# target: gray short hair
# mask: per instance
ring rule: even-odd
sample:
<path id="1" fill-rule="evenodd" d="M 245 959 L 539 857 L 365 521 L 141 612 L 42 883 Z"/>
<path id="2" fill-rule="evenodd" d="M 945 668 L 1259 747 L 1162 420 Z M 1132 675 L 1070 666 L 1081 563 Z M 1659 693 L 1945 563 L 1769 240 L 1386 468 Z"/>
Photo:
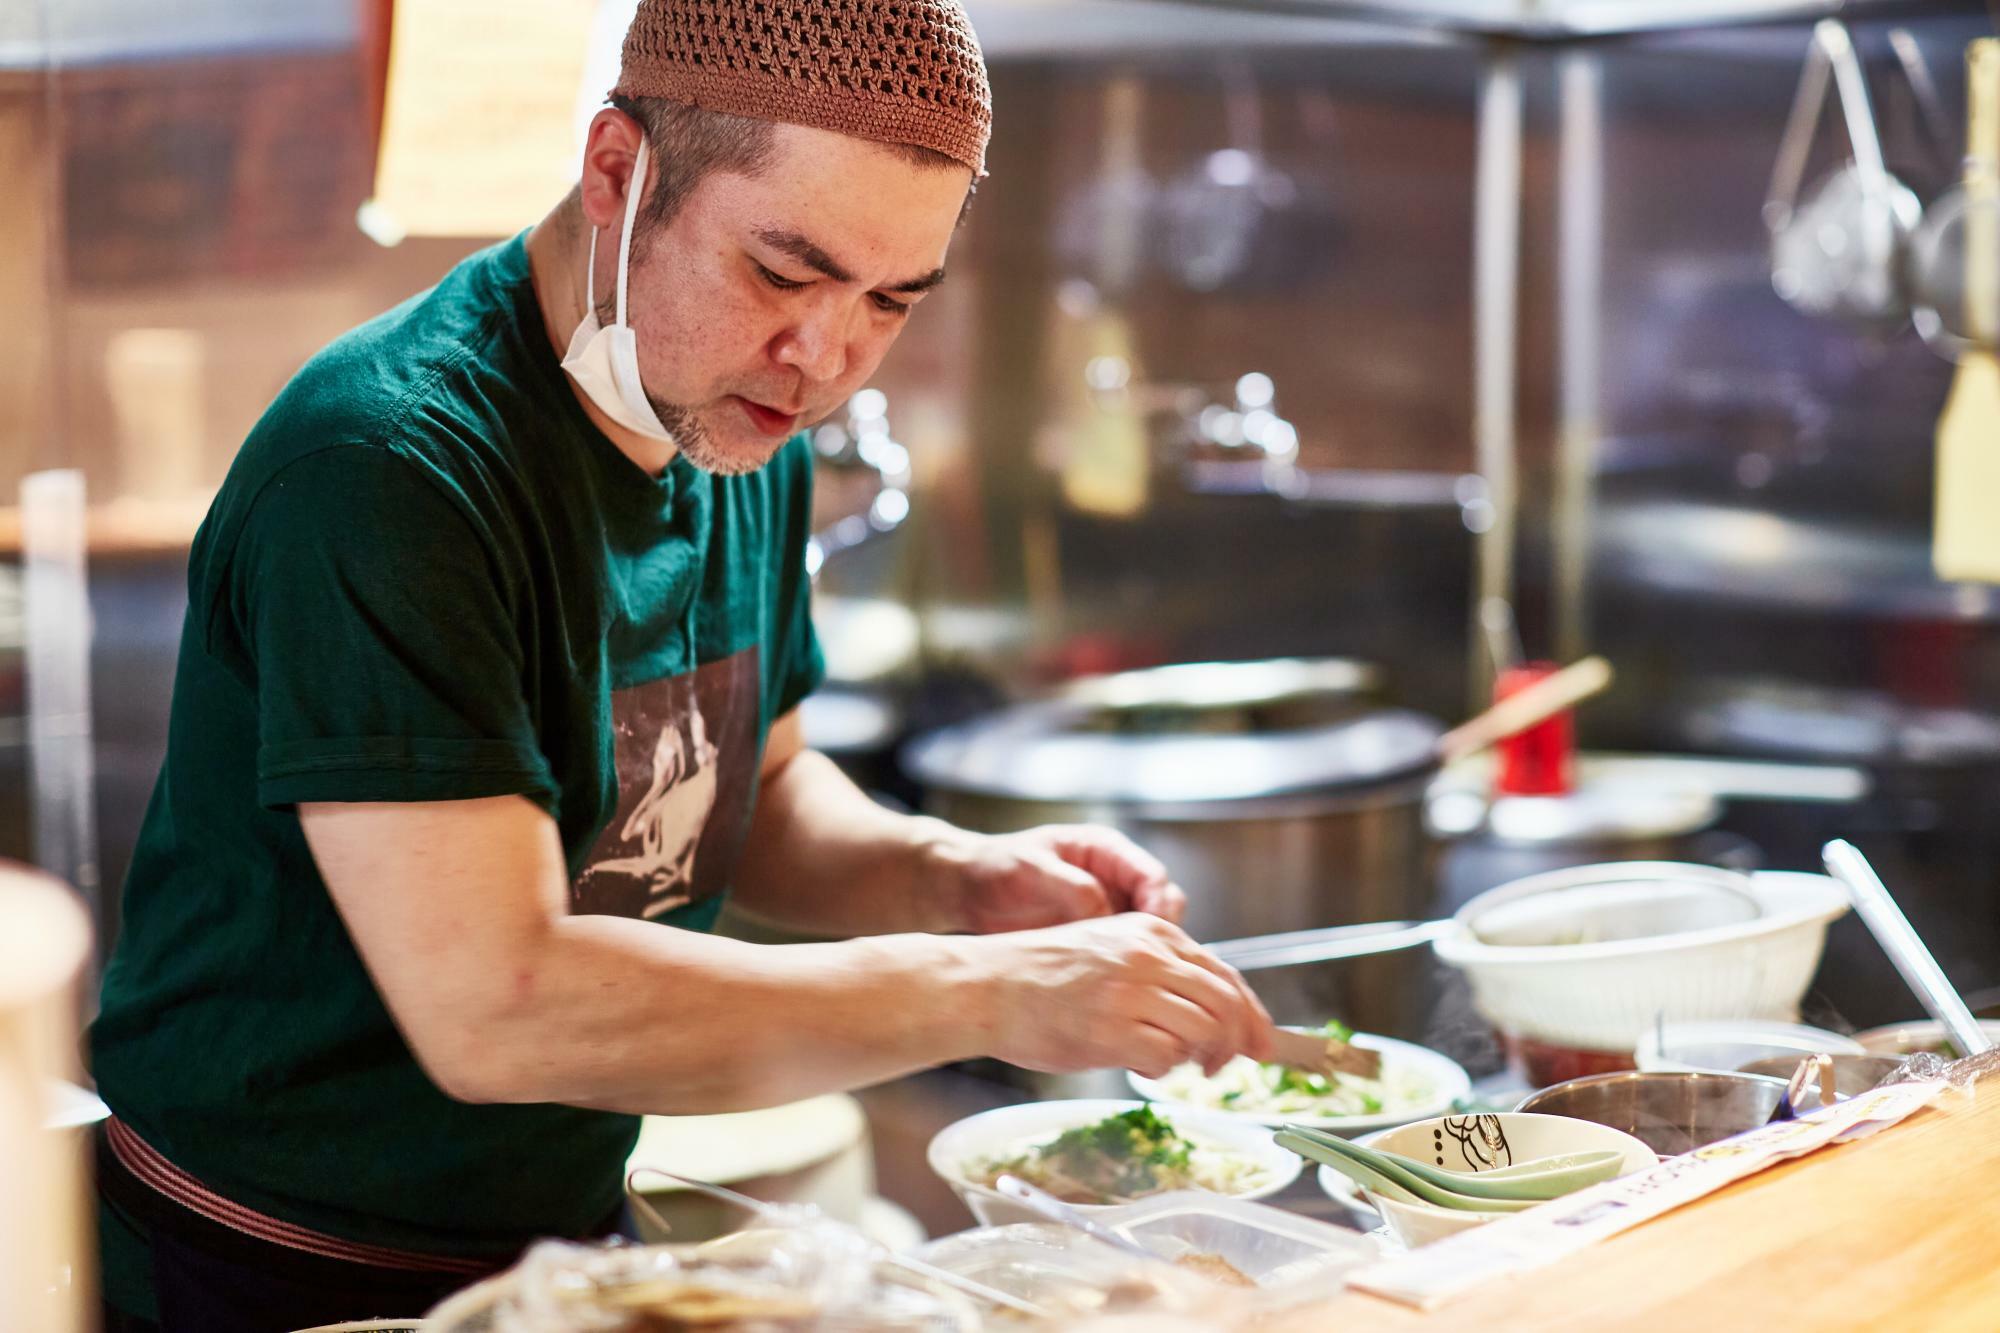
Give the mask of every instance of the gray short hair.
<path id="1" fill-rule="evenodd" d="M 712 111 L 663 98 L 627 96 L 613 93 L 609 103 L 638 122 L 646 136 L 653 161 L 653 194 L 641 207 L 641 224 L 647 228 L 669 224 L 705 178 L 719 170 L 755 177 L 769 166 L 774 153 L 775 122 Z M 880 146 L 913 165 L 936 168 L 963 168 L 953 157 L 919 145 L 885 144 Z M 965 206 L 969 209 L 972 193 L 969 189 Z"/>

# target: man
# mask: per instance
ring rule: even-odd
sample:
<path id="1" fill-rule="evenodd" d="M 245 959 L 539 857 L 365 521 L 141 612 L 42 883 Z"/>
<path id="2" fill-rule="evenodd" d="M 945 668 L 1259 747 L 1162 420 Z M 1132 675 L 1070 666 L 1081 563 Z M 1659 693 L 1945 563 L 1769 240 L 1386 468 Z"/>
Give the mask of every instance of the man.
<path id="1" fill-rule="evenodd" d="M 527 235 L 467 259 L 434 289 L 334 342 L 288 385 L 246 442 L 195 544 L 167 759 L 139 842 L 91 1050 L 113 1118 L 100 1150 L 104 1278 L 111 1326 L 230 1333 L 408 1313 L 509 1260 L 535 1235 L 602 1235 L 614 1225 L 637 1115 L 747 1109 L 981 1055 L 1047 1071 L 1125 1065 L 1147 1072 L 1263 1051 L 1269 1020 L 1239 979 L 1174 928 L 1183 900 L 1157 861 L 1112 833 L 1068 827 L 986 838 L 879 809 L 801 740 L 795 707 L 820 677 L 803 565 L 811 458 L 795 433 L 859 389 L 944 269 L 947 246 L 981 166 L 990 115 L 984 67 L 957 0 L 645 0 L 626 40 L 619 89 L 590 127 L 579 187 Z M 727 889 L 753 914 L 847 942 L 767 948 L 706 935 Z"/>

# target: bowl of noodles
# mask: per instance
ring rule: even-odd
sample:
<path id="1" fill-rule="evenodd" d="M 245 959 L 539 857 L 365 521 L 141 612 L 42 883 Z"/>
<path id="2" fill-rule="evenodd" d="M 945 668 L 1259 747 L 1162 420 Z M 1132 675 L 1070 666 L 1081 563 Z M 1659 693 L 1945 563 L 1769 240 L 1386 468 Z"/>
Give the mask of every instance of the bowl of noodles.
<path id="1" fill-rule="evenodd" d="M 1001 1174 L 1013 1174 L 1069 1203 L 1086 1209 L 1110 1207 L 1177 1190 L 1200 1190 L 1250 1200 L 1278 1193 L 1299 1176 L 1301 1160 L 1275 1144 L 1265 1126 L 1174 1108 L 1158 1108 L 1140 1100 L 1076 1099 L 1004 1107 L 969 1117 L 945 1128 L 931 1142 L 927 1156 L 932 1169 L 955 1189 L 981 1223 L 996 1225 L 1041 1219 L 992 1187 Z"/>
<path id="2" fill-rule="evenodd" d="M 1154 1080 L 1127 1073 L 1128 1082 L 1138 1095 L 1169 1108 L 1187 1108 L 1197 1112 L 1272 1127 L 1300 1124 L 1344 1135 L 1364 1133 L 1448 1113 L 1470 1092 L 1470 1077 L 1457 1062 L 1425 1047 L 1384 1037 L 1329 1028 L 1301 1029 L 1340 1037 L 1380 1055 L 1380 1071 L 1374 1079 L 1345 1074 L 1319 1075 L 1238 1056 L 1212 1075 L 1205 1075 L 1197 1064 L 1187 1063 Z"/>

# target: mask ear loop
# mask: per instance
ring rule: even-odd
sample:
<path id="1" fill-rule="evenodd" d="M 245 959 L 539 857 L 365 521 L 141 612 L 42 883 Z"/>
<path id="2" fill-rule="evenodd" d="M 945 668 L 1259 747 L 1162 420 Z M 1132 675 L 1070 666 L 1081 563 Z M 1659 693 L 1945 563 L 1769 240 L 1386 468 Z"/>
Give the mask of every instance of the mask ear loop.
<path id="1" fill-rule="evenodd" d="M 637 156 L 627 199 L 617 275 L 615 325 L 626 325 L 628 273 L 634 221 L 644 182 L 649 150 L 649 145 L 643 134 Z"/>

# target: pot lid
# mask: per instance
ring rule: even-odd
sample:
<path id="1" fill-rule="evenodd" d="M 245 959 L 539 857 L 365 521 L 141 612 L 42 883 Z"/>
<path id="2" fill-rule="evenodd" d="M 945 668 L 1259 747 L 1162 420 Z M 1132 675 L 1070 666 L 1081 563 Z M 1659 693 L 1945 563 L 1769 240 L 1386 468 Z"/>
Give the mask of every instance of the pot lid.
<path id="1" fill-rule="evenodd" d="M 941 789 L 1012 799 L 1068 803 L 1173 804 L 1232 801 L 1368 786 L 1420 774 L 1430 769 L 1442 724 L 1420 713 L 1378 705 L 1365 696 L 1375 678 L 1351 664 L 1284 662 L 1196 664 L 1111 676 L 1072 687 L 1055 698 L 1025 704 L 920 738 L 905 755 L 909 768 L 922 782 Z"/>

